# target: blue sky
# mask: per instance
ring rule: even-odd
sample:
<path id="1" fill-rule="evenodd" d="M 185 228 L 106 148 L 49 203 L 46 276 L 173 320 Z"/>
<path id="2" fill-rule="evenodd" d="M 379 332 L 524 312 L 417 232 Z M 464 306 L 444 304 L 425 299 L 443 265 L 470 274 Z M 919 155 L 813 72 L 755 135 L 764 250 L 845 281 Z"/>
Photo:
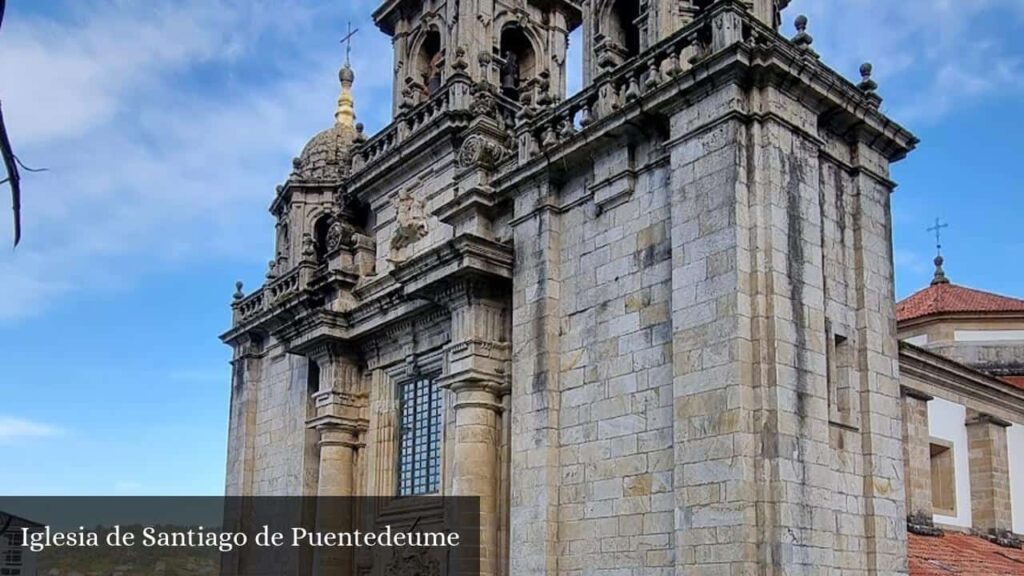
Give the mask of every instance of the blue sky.
<path id="1" fill-rule="evenodd" d="M 0 494 L 218 494 L 223 483 L 230 352 L 216 338 L 230 323 L 228 304 L 236 278 L 257 287 L 272 249 L 272 222 L 265 209 L 307 138 L 331 124 L 342 50 L 337 42 L 350 19 L 360 30 L 353 52 L 357 112 L 372 133 L 388 122 L 391 44 L 367 19 L 376 2 L 279 0 L 12 0 L 0 39 L 0 97 L 12 137 L 24 163 L 51 171 L 25 175 L 25 238 L 16 251 L 0 247 L 0 454 L 9 465 L 0 466 Z M 861 61 L 873 61 L 885 110 L 922 137 L 922 147 L 894 170 L 895 253 L 900 297 L 928 283 L 935 243 L 924 229 L 938 216 L 951 223 L 946 240 L 947 272 L 955 282 L 1014 295 L 1024 295 L 1023 239 L 1019 231 L 1024 208 L 1020 131 L 1024 124 L 1024 0 L 794 0 L 785 20 L 805 12 L 824 62 L 853 78 Z M 10 218 L 1 216 L 0 239 L 11 238 Z M 569 64 L 578 68 L 578 49 Z"/>

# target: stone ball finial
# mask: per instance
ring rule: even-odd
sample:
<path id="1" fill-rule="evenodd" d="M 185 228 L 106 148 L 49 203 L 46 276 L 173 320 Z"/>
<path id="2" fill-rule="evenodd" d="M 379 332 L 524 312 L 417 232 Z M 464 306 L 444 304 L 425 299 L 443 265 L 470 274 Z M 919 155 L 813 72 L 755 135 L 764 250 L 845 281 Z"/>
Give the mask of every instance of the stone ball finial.
<path id="1" fill-rule="evenodd" d="M 945 284 L 949 284 L 950 282 L 943 269 L 944 259 L 941 255 L 937 255 L 934 260 L 935 270 L 931 285 Z"/>
<path id="2" fill-rule="evenodd" d="M 806 15 L 799 15 L 795 21 L 795 27 L 797 30 L 797 34 L 793 37 L 792 42 L 799 48 L 803 50 L 809 50 L 811 45 L 813 42 L 813 38 L 807 31 L 809 21 Z"/>
<path id="3" fill-rule="evenodd" d="M 342 84 L 346 83 L 350 84 L 354 82 L 354 72 L 350 66 L 346 63 L 339 71 L 339 80 Z"/>
<path id="4" fill-rule="evenodd" d="M 243 285 L 243 281 L 236 281 L 235 284 L 236 289 L 233 295 L 233 299 L 237 301 L 244 298 Z"/>
<path id="5" fill-rule="evenodd" d="M 859 88 L 866 93 L 870 94 L 874 94 L 878 87 L 877 83 L 872 79 L 873 67 L 871 63 L 863 63 L 860 68 L 860 72 L 862 80 L 858 85 Z"/>

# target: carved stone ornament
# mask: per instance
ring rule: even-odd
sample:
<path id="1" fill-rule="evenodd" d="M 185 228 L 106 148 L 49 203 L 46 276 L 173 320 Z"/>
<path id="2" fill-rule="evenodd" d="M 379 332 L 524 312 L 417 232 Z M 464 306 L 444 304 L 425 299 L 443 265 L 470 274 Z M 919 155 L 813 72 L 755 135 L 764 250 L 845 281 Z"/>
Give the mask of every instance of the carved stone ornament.
<path id="1" fill-rule="evenodd" d="M 326 236 L 326 247 L 328 252 L 332 252 L 343 246 L 351 246 L 353 238 L 354 230 L 351 225 L 335 217 L 329 227 Z"/>
<path id="2" fill-rule="evenodd" d="M 478 166 L 491 169 L 505 159 L 508 153 L 507 149 L 494 141 L 478 134 L 470 135 L 463 143 L 458 154 L 458 164 L 463 168 Z"/>
<path id="3" fill-rule="evenodd" d="M 386 576 L 440 576 L 440 563 L 431 553 L 431 549 L 426 547 L 412 548 L 397 548 L 393 557 L 386 571 Z"/>
<path id="4" fill-rule="evenodd" d="M 490 84 L 484 81 L 480 81 L 473 85 L 471 92 L 473 98 L 470 104 L 470 110 L 474 115 L 496 117 L 497 105 Z"/>
<path id="5" fill-rule="evenodd" d="M 406 259 L 405 252 L 408 247 L 427 235 L 427 224 L 422 203 L 414 197 L 411 190 L 405 190 L 398 195 L 394 202 L 397 214 L 397 221 L 395 230 L 390 243 L 390 254 L 388 259 L 393 262 L 400 262 Z"/>

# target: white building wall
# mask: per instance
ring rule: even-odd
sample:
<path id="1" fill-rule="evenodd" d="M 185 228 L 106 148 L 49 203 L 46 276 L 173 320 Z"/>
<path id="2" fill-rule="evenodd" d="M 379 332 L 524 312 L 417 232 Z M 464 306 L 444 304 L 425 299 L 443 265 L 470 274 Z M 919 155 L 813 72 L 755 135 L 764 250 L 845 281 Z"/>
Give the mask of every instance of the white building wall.
<path id="1" fill-rule="evenodd" d="M 1013 531 L 1019 534 L 1024 534 L 1024 425 L 1015 424 L 1008 429 L 1008 445 L 1010 476 L 1010 488 L 1012 509 Z"/>
<path id="2" fill-rule="evenodd" d="M 972 527 L 970 482 L 969 471 L 969 453 L 967 431 L 965 423 L 966 415 L 966 407 L 936 397 L 929 404 L 929 432 L 932 437 L 944 440 L 953 444 L 956 488 L 956 507 L 957 515 L 953 517 L 934 514 L 934 521 L 938 523 L 967 528 Z"/>

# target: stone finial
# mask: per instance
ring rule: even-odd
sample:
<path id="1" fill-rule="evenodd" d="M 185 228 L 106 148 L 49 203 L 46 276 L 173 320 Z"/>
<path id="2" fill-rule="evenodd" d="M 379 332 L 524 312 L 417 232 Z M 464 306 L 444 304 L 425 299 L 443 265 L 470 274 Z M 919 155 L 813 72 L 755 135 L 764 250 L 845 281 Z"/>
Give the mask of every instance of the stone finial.
<path id="1" fill-rule="evenodd" d="M 354 139 L 356 143 L 362 143 L 366 141 L 367 137 L 364 132 L 365 128 L 362 122 L 358 122 L 355 126 L 356 134 Z"/>
<path id="2" fill-rule="evenodd" d="M 453 69 L 458 72 L 463 72 L 467 70 L 470 64 L 466 60 L 466 48 L 461 45 L 456 47 L 455 54 L 455 58 L 451 65 Z"/>
<path id="3" fill-rule="evenodd" d="M 860 73 L 863 80 L 857 85 L 861 90 L 869 94 L 873 94 L 877 91 L 878 85 L 872 78 L 873 68 L 872 64 L 868 62 L 865 63 L 860 66 Z"/>
<path id="4" fill-rule="evenodd" d="M 861 81 L 857 86 L 865 95 L 870 105 L 876 108 L 880 107 L 882 100 L 877 94 L 878 84 L 872 78 L 873 67 L 871 63 L 866 62 L 860 66 Z"/>
<path id="5" fill-rule="evenodd" d="M 313 239 L 310 233 L 303 233 L 302 240 L 302 255 L 307 258 L 313 257 L 315 254 L 315 248 Z"/>
<path id="6" fill-rule="evenodd" d="M 244 298 L 243 285 L 243 281 L 235 281 L 235 287 L 236 289 L 233 295 L 233 300 L 238 301 Z"/>
<path id="7" fill-rule="evenodd" d="M 799 15 L 795 21 L 795 26 L 797 30 L 797 34 L 793 37 L 792 41 L 795 46 L 800 49 L 809 51 L 813 41 L 813 37 L 807 32 L 807 28 L 809 21 L 806 15 Z"/>
<path id="8" fill-rule="evenodd" d="M 944 258 L 939 254 L 934 260 L 935 270 L 931 285 L 947 284 L 951 283 L 946 276 L 943 268 Z"/>
<path id="9" fill-rule="evenodd" d="M 348 62 L 339 70 L 339 81 L 341 85 L 341 91 L 337 103 L 335 114 L 335 121 L 338 126 L 352 127 L 355 119 L 354 105 L 354 101 L 352 93 L 352 88 L 354 81 L 354 74 Z"/>
<path id="10" fill-rule="evenodd" d="M 276 259 L 273 259 L 268 262 L 268 269 L 266 274 L 266 278 L 271 280 L 277 277 L 276 268 Z"/>

